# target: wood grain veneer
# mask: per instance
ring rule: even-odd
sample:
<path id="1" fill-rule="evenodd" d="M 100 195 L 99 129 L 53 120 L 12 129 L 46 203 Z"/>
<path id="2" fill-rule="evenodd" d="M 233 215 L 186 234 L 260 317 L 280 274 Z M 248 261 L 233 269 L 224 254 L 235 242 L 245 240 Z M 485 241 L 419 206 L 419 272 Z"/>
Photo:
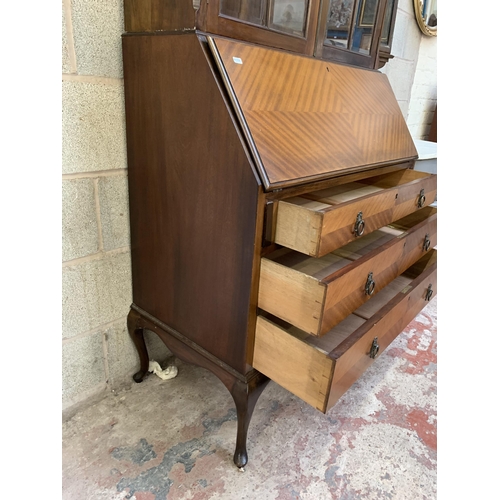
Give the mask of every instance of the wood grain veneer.
<path id="1" fill-rule="evenodd" d="M 415 211 L 416 182 L 406 181 L 418 155 L 385 74 L 313 59 L 320 7 L 325 15 L 328 1 L 309 0 L 307 29 L 303 36 L 271 30 L 220 15 L 220 1 L 201 2 L 197 14 L 189 0 L 124 0 L 125 29 L 123 48 L 130 212 L 133 300 L 127 320 L 128 331 L 139 355 L 140 369 L 132 378 L 139 383 L 148 375 L 149 358 L 143 330 L 154 331 L 176 357 L 210 370 L 222 381 L 234 399 L 237 415 L 237 432 L 234 462 L 241 469 L 248 461 L 246 445 L 248 427 L 256 402 L 270 377 L 323 412 L 332 405 L 372 361 L 368 354 L 374 335 L 380 336 L 382 351 L 423 305 L 429 273 L 435 273 L 434 252 L 428 248 L 436 243 L 436 215 L 421 208 L 425 221 L 411 215 L 384 229 L 377 228 Z M 370 57 L 353 53 L 342 62 L 375 66 L 382 23 L 376 24 Z M 351 235 L 356 211 L 363 209 L 368 235 L 338 249 Z M 277 233 L 290 234 L 318 259 L 279 246 Z M 375 274 L 377 290 L 371 299 L 365 294 L 367 273 Z M 267 313 L 275 310 L 287 320 L 291 318 L 306 332 Z M 436 194 L 431 181 L 424 186 L 429 204 Z M 424 253 L 424 257 L 404 277 L 400 274 Z M 292 221 L 278 221 L 288 209 Z M 387 0 L 379 1 L 378 20 Z M 220 38 L 227 35 L 250 43 Z"/>
<path id="2" fill-rule="evenodd" d="M 368 314 L 364 306 L 357 310 L 323 337 L 313 337 L 291 325 L 282 323 L 271 316 L 261 315 L 257 318 L 257 329 L 253 364 L 258 370 L 322 412 L 328 411 L 374 361 L 368 354 L 376 336 L 380 347 L 379 354 L 383 352 L 387 347 L 426 304 L 425 296 L 427 288 L 431 283 L 435 295 L 437 291 L 436 251 L 432 251 L 414 270 L 417 274 L 414 280 L 410 276 L 402 276 L 393 281 L 394 287 L 374 301 L 377 305 Z"/>
<path id="3" fill-rule="evenodd" d="M 194 30 L 195 26 L 195 11 L 191 0 L 124 0 L 124 10 L 125 32 L 180 31 L 189 29 Z"/>
<path id="4" fill-rule="evenodd" d="M 437 176 L 407 169 L 326 189 L 315 191 L 283 200 L 278 203 L 274 236 L 276 243 L 312 256 L 320 257 L 357 238 L 353 230 L 358 215 L 361 211 L 364 224 L 364 235 L 420 209 L 418 203 L 422 189 L 425 194 L 424 207 L 435 201 L 437 189 Z"/>
<path id="5" fill-rule="evenodd" d="M 424 248 L 424 242 L 427 234 L 433 246 L 437 243 L 437 210 L 433 208 L 425 208 L 418 211 L 414 216 L 403 219 L 393 226 L 380 229 L 320 258 L 313 258 L 285 248 L 280 249 L 262 258 L 259 291 L 259 307 L 264 310 L 288 322 L 312 335 L 322 336 L 364 303 L 371 300 L 391 282 L 428 252 L 433 247 Z M 365 287 L 369 273 L 375 282 L 372 295 L 365 294 Z"/>
<path id="6" fill-rule="evenodd" d="M 432 251 L 423 259 L 424 265 L 417 265 L 419 271 L 415 278 L 374 314 L 357 330 L 330 353 L 329 357 L 335 362 L 333 381 L 326 407 L 326 411 L 334 405 L 339 399 L 374 361 L 368 356 L 374 337 L 378 337 L 379 351 L 380 355 L 408 324 L 427 304 L 425 297 L 427 289 L 430 283 L 434 291 L 433 297 L 437 296 L 437 251 Z"/>
<path id="7" fill-rule="evenodd" d="M 224 89 L 219 87 L 198 38 L 193 33 L 183 35 L 125 36 L 123 40 L 129 188 L 132 262 L 133 300 L 136 305 L 213 354 L 217 358 L 240 372 L 246 372 L 247 329 L 250 325 L 251 294 L 254 280 L 255 244 L 257 229 L 259 181 L 243 146 L 238 127 L 229 109 Z"/>
<path id="8" fill-rule="evenodd" d="M 216 1 L 201 3 L 200 9 L 197 21 L 197 27 L 201 30 L 211 33 L 239 40 L 248 41 L 257 44 L 281 49 L 302 54 L 312 55 L 314 51 L 314 41 L 317 28 L 320 0 L 309 0 L 306 27 L 306 31 L 303 36 L 292 35 L 283 31 L 245 22 L 220 14 L 220 3 Z"/>
<path id="9" fill-rule="evenodd" d="M 234 92 L 241 112 L 239 117 L 250 132 L 248 140 L 254 143 L 257 153 L 255 159 L 267 189 L 292 185 L 316 178 L 324 178 L 355 170 L 371 168 L 385 162 L 417 158 L 417 153 L 404 119 L 386 76 L 378 72 L 349 67 L 221 38 L 214 37 L 213 41 L 227 76 L 226 83 L 230 92 Z"/>

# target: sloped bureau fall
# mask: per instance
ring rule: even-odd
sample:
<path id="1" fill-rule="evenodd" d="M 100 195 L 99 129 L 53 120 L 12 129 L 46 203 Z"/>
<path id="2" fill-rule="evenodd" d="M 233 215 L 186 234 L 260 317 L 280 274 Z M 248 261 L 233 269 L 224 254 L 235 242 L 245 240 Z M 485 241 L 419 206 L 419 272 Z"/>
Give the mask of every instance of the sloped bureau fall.
<path id="1" fill-rule="evenodd" d="M 133 299 L 127 326 L 141 357 L 141 369 L 133 378 L 139 383 L 147 374 L 149 361 L 142 330 L 153 330 L 179 359 L 210 369 L 231 392 L 238 412 L 238 425 L 234 463 L 241 468 L 247 463 L 246 436 L 255 403 L 270 378 L 319 410 L 326 413 L 437 292 L 437 223 L 435 175 L 413 171 L 417 153 L 386 76 L 377 72 L 193 31 L 184 33 L 134 34 L 123 38 L 132 257 Z"/>

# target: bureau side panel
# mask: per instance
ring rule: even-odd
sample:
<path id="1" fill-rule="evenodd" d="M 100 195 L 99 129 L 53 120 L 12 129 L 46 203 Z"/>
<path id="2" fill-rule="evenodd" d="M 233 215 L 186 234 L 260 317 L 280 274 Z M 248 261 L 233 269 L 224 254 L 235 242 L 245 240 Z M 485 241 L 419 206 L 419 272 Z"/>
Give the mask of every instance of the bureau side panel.
<path id="1" fill-rule="evenodd" d="M 197 38 L 194 34 L 123 36 L 123 47 L 127 130 L 133 289 L 134 303 L 196 343 L 241 373 L 245 372 L 246 339 L 249 320 L 259 184 L 223 95 Z"/>

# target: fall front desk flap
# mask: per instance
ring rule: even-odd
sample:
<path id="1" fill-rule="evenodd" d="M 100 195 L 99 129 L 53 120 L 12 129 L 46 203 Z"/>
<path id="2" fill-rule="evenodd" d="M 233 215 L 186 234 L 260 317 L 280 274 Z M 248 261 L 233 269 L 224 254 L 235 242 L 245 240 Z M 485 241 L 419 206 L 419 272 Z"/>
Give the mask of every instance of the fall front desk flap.
<path id="1" fill-rule="evenodd" d="M 273 189 L 336 176 L 369 168 L 417 158 L 417 152 L 387 77 L 380 72 L 351 67 L 217 37 L 208 37 L 209 45 L 219 68 L 266 189 Z"/>

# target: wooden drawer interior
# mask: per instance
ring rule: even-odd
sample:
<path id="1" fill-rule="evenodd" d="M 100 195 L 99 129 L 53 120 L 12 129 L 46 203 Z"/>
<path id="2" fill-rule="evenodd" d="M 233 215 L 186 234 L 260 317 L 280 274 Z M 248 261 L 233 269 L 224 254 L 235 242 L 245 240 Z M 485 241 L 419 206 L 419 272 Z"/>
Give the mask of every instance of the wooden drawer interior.
<path id="1" fill-rule="evenodd" d="M 397 278 L 374 298 L 362 306 L 322 337 L 313 336 L 271 315 L 262 313 L 257 320 L 253 366 L 279 384 L 322 412 L 326 412 L 387 347 L 428 302 L 437 295 L 437 251 L 433 249 L 406 272 Z M 369 356 L 374 345 L 379 345 L 375 359 Z"/>
<path id="2" fill-rule="evenodd" d="M 426 207 L 392 224 L 378 229 L 320 258 L 314 258 L 286 248 L 279 249 L 262 258 L 258 302 L 260 308 L 292 324 L 310 334 L 322 336 L 364 303 L 371 300 L 393 280 L 407 269 L 437 244 L 437 208 Z"/>
<path id="3" fill-rule="evenodd" d="M 320 257 L 340 247 L 357 238 L 356 228 L 365 235 L 377 229 L 429 205 L 435 201 L 437 193 L 437 175 L 405 169 L 386 174 L 290 198 L 279 202 L 276 216 L 274 236 L 275 243 L 315 257 Z"/>

